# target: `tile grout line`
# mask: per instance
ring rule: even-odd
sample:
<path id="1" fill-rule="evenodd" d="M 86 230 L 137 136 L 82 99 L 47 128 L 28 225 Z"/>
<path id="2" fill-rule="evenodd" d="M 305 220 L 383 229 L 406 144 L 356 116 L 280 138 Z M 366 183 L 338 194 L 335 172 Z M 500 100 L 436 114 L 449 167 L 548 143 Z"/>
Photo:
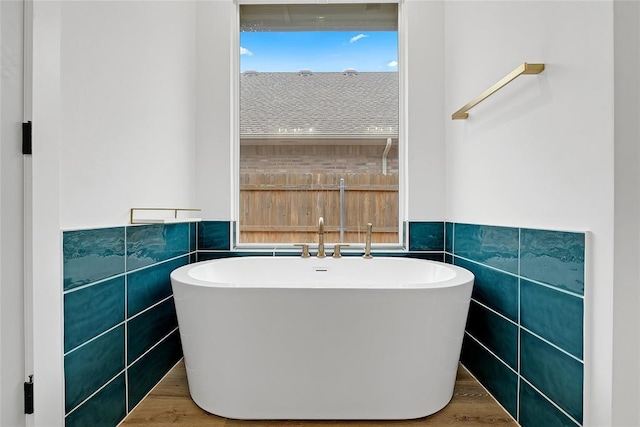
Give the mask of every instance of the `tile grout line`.
<path id="1" fill-rule="evenodd" d="M 506 367 L 520 379 L 530 386 L 538 393 L 551 403 L 576 424 L 581 425 L 581 424 L 576 422 L 574 418 L 569 415 L 552 400 L 527 380 L 525 377 L 521 376 L 511 367 L 491 350 L 487 347 L 475 337 L 468 332 L 466 330 L 465 333 L 467 335 L 492 356 L 500 362 L 500 363 Z M 479 383 L 484 386 L 481 381 L 478 380 Z"/>
<path id="2" fill-rule="evenodd" d="M 131 367 L 156 348 L 162 343 L 168 339 L 172 334 L 179 330 L 179 327 L 175 327 L 175 328 L 171 330 L 168 334 L 163 337 L 151 347 L 129 364 L 128 363 L 128 367 Z"/>
<path id="3" fill-rule="evenodd" d="M 489 306 L 484 303 L 473 298 L 470 300 L 479 305 L 502 318 L 517 327 L 521 326 L 515 321 L 509 318 L 505 315 L 499 312 L 495 309 Z"/>
<path id="4" fill-rule="evenodd" d="M 127 319 L 129 321 L 134 319 L 147 312 L 160 305 L 168 300 L 173 298 L 173 294 L 172 294 L 156 302 L 144 309 L 131 316 Z"/>
<path id="5" fill-rule="evenodd" d="M 172 334 L 178 330 L 178 327 L 176 327 L 168 334 L 162 338 L 155 344 L 135 360 L 127 366 L 126 359 L 125 360 L 125 367 L 120 371 L 113 377 L 77 405 L 64 416 L 66 417 L 75 411 L 93 397 L 115 380 L 119 375 L 125 374 L 125 385 L 127 385 L 127 369 L 131 366 L 136 363 L 169 337 Z M 126 400 L 126 405 L 125 410 L 128 416 L 128 391 L 127 389 Z"/>
<path id="6" fill-rule="evenodd" d="M 126 271 L 120 273 L 85 284 L 63 291 L 64 295 L 106 282 L 117 278 L 125 276 L 129 274 L 136 273 L 148 269 L 177 260 L 181 258 L 188 257 L 191 252 L 179 255 L 142 267 L 130 271 Z M 125 260 L 125 269 L 126 267 L 126 258 Z"/>
<path id="7" fill-rule="evenodd" d="M 189 249 L 187 252 L 168 258 L 164 260 L 158 261 L 151 264 L 136 268 L 126 272 L 126 274 L 130 274 L 139 272 L 148 269 L 155 267 L 159 265 L 169 263 L 169 262 L 177 260 L 184 257 L 188 257 L 190 253 Z"/>
<path id="8" fill-rule="evenodd" d="M 519 376 L 518 375 L 517 371 L 513 368 L 506 362 L 504 361 L 490 349 L 483 343 L 469 332 L 465 330 L 465 334 L 469 336 L 471 338 L 479 345 L 485 350 L 488 352 L 505 366 L 513 373 L 517 376 Z"/>
<path id="9" fill-rule="evenodd" d="M 134 412 L 145 400 L 161 382 L 165 380 L 165 379 L 177 365 L 184 361 L 184 357 L 180 357 L 180 358 L 163 376 L 154 387 L 151 388 L 130 411 L 128 412 L 126 417 L 118 423 L 116 427 L 122 425 L 122 424 L 130 414 Z"/>
<path id="10" fill-rule="evenodd" d="M 522 381 L 523 381 L 530 387 L 539 394 L 546 400 L 550 403 L 563 414 L 567 417 L 578 426 L 582 426 L 582 424 L 577 421 L 562 408 L 550 398 L 547 396 L 528 380 L 524 377 L 522 377 Z"/>
<path id="11" fill-rule="evenodd" d="M 517 385 L 516 394 L 517 398 L 516 403 L 517 404 L 516 411 L 516 420 L 520 422 L 520 403 L 521 397 L 520 393 L 521 383 L 521 330 L 522 332 L 521 323 L 521 275 L 520 277 L 521 269 L 521 228 L 518 228 L 518 261 L 517 265 L 518 277 L 518 289 L 518 309 L 517 332 L 518 330 L 517 339 Z"/>
<path id="12" fill-rule="evenodd" d="M 452 249 L 451 247 L 452 253 L 452 259 L 455 255 L 455 233 L 456 223 L 452 223 Z M 453 263 L 453 258 L 452 261 Z"/>
<path id="13" fill-rule="evenodd" d="M 128 272 L 125 276 L 125 293 L 124 322 L 125 323 L 124 330 L 124 368 L 125 390 L 125 419 L 129 412 L 129 392 L 128 369 L 127 359 L 128 355 L 128 299 L 129 294 L 128 289 L 128 281 L 129 275 Z M 125 271 L 127 271 L 128 247 L 126 228 L 125 229 Z"/>
<path id="14" fill-rule="evenodd" d="M 113 280 L 124 276 L 128 273 L 122 272 L 108 277 L 99 279 L 95 281 L 91 282 L 71 288 L 72 289 L 63 290 L 63 295 L 65 295 L 81 290 Z"/>
<path id="15" fill-rule="evenodd" d="M 120 327 L 125 325 L 125 320 L 121 320 L 123 321 L 119 322 L 115 325 L 95 336 L 80 344 L 68 351 L 62 354 L 65 357 L 92 342 L 102 337 Z"/>
<path id="16" fill-rule="evenodd" d="M 125 317 L 125 320 L 122 321 L 108 329 L 93 337 L 63 354 L 64 357 L 72 353 L 81 348 L 121 326 L 125 326 L 125 341 L 127 337 L 126 325 L 128 321 L 133 319 L 147 312 L 170 299 L 174 296 L 170 295 L 139 312 L 129 318 Z"/>
<path id="17" fill-rule="evenodd" d="M 550 341 L 509 318 L 483 303 L 472 298 L 473 299 L 470 300 L 491 312 L 499 316 L 510 323 L 518 328 L 523 330 L 551 346 L 557 350 L 574 359 L 584 365 L 584 361 Z"/>
<path id="18" fill-rule="evenodd" d="M 109 385 L 114 381 L 121 375 L 125 373 L 125 369 L 122 369 L 104 384 L 74 407 L 74 408 L 65 414 L 65 418 L 69 416 L 88 401 L 97 395 L 101 391 Z"/>
<path id="19" fill-rule="evenodd" d="M 523 276 L 519 276 L 519 278 L 540 286 L 571 296 L 584 300 L 584 295 L 580 295 L 580 294 L 551 285 Z"/>
<path id="20" fill-rule="evenodd" d="M 521 278 L 528 281 L 541 286 L 569 295 L 582 299 L 584 299 L 584 295 L 581 295 L 577 293 L 567 290 L 533 279 L 526 277 L 491 266 L 475 260 L 458 255 L 454 255 L 454 256 L 463 260 L 485 268 L 505 274 L 514 277 Z"/>
<path id="21" fill-rule="evenodd" d="M 518 422 L 514 417 L 503 405 L 494 395 L 494 394 L 487 389 L 484 384 L 482 384 L 478 378 L 461 362 L 460 363 L 465 370 L 486 392 L 504 412 L 519 426 L 520 426 Z"/>
<path id="22" fill-rule="evenodd" d="M 567 356 L 568 356 L 583 365 L 584 365 L 584 361 L 553 343 L 542 337 L 541 336 L 525 327 L 521 326 L 520 325 L 521 330 L 522 330 L 528 333 L 538 339 L 542 341 L 546 344 L 561 352 Z"/>

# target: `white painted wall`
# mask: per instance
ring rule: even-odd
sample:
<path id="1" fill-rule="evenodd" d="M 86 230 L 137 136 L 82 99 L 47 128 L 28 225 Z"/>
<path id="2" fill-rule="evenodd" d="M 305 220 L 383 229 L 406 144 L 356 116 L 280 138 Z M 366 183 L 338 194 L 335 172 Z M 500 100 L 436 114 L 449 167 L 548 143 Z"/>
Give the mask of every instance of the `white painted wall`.
<path id="1" fill-rule="evenodd" d="M 30 170 L 27 174 L 27 188 L 25 196 L 30 207 L 30 216 L 25 219 L 31 226 L 31 239 L 25 242 L 31 263 L 31 274 L 27 273 L 27 286 L 33 289 L 31 304 L 33 328 L 30 335 L 34 338 L 32 352 L 27 358 L 32 357 L 34 380 L 34 414 L 27 425 L 42 426 L 63 424 L 64 393 L 62 369 L 63 363 L 61 253 L 60 218 L 60 162 L 61 132 L 60 119 L 61 101 L 60 78 L 60 3 L 55 1 L 34 2 L 33 37 L 33 82 L 32 87 L 33 153 Z"/>
<path id="2" fill-rule="evenodd" d="M 584 417 L 590 425 L 611 425 L 613 391 L 624 391 L 612 377 L 612 356 L 613 280 L 613 197 L 614 161 L 613 10 L 610 2 L 442 2 L 406 0 L 407 52 L 409 189 L 408 218 L 414 220 L 444 220 L 542 228 L 590 230 L 593 234 L 593 272 L 588 288 L 587 391 Z M 62 358 L 60 229 L 125 224 L 129 207 L 159 205 L 202 206 L 205 219 L 231 219 L 231 196 L 233 119 L 231 104 L 236 12 L 232 0 L 190 2 L 36 2 L 34 84 L 34 262 L 37 425 L 49 425 L 62 418 Z M 470 121 L 450 122 L 451 113 L 523 61 L 546 62 L 547 70 L 539 76 L 525 76 L 471 112 Z"/>
<path id="3" fill-rule="evenodd" d="M 231 196 L 233 163 L 231 142 L 234 137 L 233 95 L 232 73 L 234 68 L 233 63 L 235 57 L 232 47 L 237 25 L 236 5 L 230 0 L 202 0 L 197 2 L 197 39 L 196 43 L 197 55 L 197 115 L 196 126 L 197 144 L 196 148 L 197 176 L 195 186 L 197 197 L 196 205 L 202 209 L 202 218 L 214 220 L 228 220 L 232 218 L 233 200 Z"/>
<path id="4" fill-rule="evenodd" d="M 444 220 L 444 130 L 442 124 L 443 82 L 443 25 L 442 18 L 443 2 L 407 0 L 402 5 L 405 20 L 401 23 L 408 31 L 399 37 L 406 37 L 406 51 L 399 57 L 407 59 L 407 63 L 400 66 L 407 85 L 407 95 L 403 107 L 408 112 L 406 120 L 407 141 L 406 156 L 408 162 L 407 171 L 409 183 L 406 218 L 413 220 Z M 198 2 L 198 59 L 197 184 L 197 205 L 203 208 L 203 218 L 225 220 L 232 218 L 234 205 L 232 188 L 235 158 L 230 143 L 235 136 L 233 74 L 236 70 L 237 53 L 230 50 L 236 38 L 236 7 L 232 0 L 203 0 Z"/>
<path id="5" fill-rule="evenodd" d="M 22 99 L 22 1 L 1 1 L 0 6 L 0 139 L 0 219 L 0 426 L 25 426 L 22 385 L 25 380 L 23 298 L 23 246 L 22 189 L 23 181 L 21 145 Z"/>
<path id="6" fill-rule="evenodd" d="M 445 164 L 443 160 L 445 152 L 445 139 L 443 122 L 444 96 L 444 65 L 442 59 L 446 55 L 444 43 L 444 23 L 443 18 L 444 2 L 417 0 L 406 0 L 402 6 L 406 23 L 407 51 L 404 57 L 407 81 L 406 126 L 407 133 L 405 141 L 407 149 L 408 199 L 406 219 L 422 221 L 441 221 L 445 219 Z"/>
<path id="7" fill-rule="evenodd" d="M 615 41 L 615 244 L 614 284 L 613 383 L 613 426 L 640 426 L 640 335 L 640 205 L 640 101 L 640 47 L 640 2 L 616 1 L 614 5 Z"/>
<path id="8" fill-rule="evenodd" d="M 32 199 L 32 215 L 33 305 L 33 360 L 35 379 L 35 412 L 31 425 L 63 425 L 62 326 L 61 229 L 126 225 L 130 207 L 190 207 L 194 205 L 196 77 L 195 73 L 196 1 L 109 1 L 105 2 L 87 1 L 60 2 L 52 1 L 34 2 L 33 46 L 33 101 L 34 141 Z"/>
<path id="9" fill-rule="evenodd" d="M 451 114 L 523 62 L 544 62 L 547 70 L 537 76 L 522 76 L 501 91 L 470 111 L 468 121 L 446 121 L 446 149 L 447 217 L 450 221 L 592 232 L 592 242 L 588 251 L 592 261 L 585 293 L 586 330 L 585 355 L 585 425 L 612 425 L 612 363 L 617 360 L 612 357 L 613 282 L 614 134 L 613 6 L 612 2 L 463 1 L 445 3 L 445 69 L 446 111 Z"/>
<path id="10" fill-rule="evenodd" d="M 196 66 L 196 1 L 71 1 L 62 3 L 60 40 L 61 44 L 61 144 L 60 207 L 62 228 L 94 227 L 127 224 L 130 207 L 195 207 Z"/>

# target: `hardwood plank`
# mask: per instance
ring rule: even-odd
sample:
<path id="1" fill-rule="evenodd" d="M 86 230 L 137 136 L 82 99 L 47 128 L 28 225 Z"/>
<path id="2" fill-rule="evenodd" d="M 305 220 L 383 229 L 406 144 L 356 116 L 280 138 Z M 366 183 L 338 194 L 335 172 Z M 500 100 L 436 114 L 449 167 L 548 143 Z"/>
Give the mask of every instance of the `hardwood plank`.
<path id="1" fill-rule="evenodd" d="M 120 425 L 125 426 L 160 426 L 171 425 L 221 427 L 273 427 L 277 426 L 290 427 L 396 427 L 453 426 L 473 427 L 492 426 L 518 427 L 518 425 L 495 401 L 477 381 L 463 367 L 459 366 L 453 398 L 447 406 L 437 413 L 421 419 L 394 421 L 315 421 L 289 420 L 262 421 L 248 420 L 232 420 L 210 414 L 198 407 L 190 398 L 184 363 L 180 361 L 152 391 L 128 416 Z"/>
<path id="2" fill-rule="evenodd" d="M 211 415 L 197 406 L 190 397 L 188 387 L 184 362 L 180 361 L 149 394 L 128 416 L 120 425 L 143 426 L 155 426 L 172 425 L 221 427 L 225 426 L 225 419 Z"/>

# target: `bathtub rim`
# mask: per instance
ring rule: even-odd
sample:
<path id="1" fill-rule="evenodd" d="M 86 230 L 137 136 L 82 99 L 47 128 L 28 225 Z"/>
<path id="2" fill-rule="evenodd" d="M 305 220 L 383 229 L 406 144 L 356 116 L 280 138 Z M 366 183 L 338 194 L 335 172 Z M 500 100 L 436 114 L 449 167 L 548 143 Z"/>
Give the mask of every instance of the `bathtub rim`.
<path id="1" fill-rule="evenodd" d="M 304 259 L 299 256 L 288 256 L 266 257 L 268 256 L 254 256 L 228 257 L 192 263 L 179 267 L 171 272 L 170 277 L 173 286 L 174 281 L 184 285 L 210 288 L 215 289 L 326 289 L 345 290 L 349 289 L 385 291 L 404 291 L 446 288 L 462 286 L 475 281 L 475 276 L 471 271 L 459 266 L 439 261 L 427 260 L 418 258 L 381 256 L 366 260 L 359 258 L 364 262 L 375 262 L 375 260 L 393 260 L 403 262 L 424 263 L 453 270 L 455 274 L 452 279 L 429 283 L 422 283 L 409 286 L 370 287 L 358 286 L 300 286 L 296 287 L 276 286 L 235 285 L 230 286 L 223 283 L 197 279 L 188 274 L 191 269 L 208 264 L 214 264 L 232 261 L 237 262 L 243 262 L 240 260 L 261 259 L 302 260 L 306 261 L 319 260 L 332 262 L 339 261 L 328 257 L 323 259 L 313 258 Z M 345 259 L 358 259 L 358 257 L 346 256 Z"/>

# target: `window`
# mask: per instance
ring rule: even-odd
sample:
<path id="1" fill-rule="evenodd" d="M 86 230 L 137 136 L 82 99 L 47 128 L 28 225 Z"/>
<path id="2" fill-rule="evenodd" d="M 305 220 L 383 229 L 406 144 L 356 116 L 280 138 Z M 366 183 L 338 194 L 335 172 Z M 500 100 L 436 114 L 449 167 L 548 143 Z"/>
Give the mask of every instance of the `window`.
<path id="1" fill-rule="evenodd" d="M 325 219 L 325 242 L 364 243 L 367 223 L 373 223 L 373 243 L 399 243 L 399 158 L 398 153 L 399 101 L 398 54 L 398 8 L 396 3 L 355 3 L 351 4 L 288 4 L 284 5 L 240 4 L 240 71 L 239 228 L 238 243 L 285 243 L 316 242 L 319 216 Z"/>

